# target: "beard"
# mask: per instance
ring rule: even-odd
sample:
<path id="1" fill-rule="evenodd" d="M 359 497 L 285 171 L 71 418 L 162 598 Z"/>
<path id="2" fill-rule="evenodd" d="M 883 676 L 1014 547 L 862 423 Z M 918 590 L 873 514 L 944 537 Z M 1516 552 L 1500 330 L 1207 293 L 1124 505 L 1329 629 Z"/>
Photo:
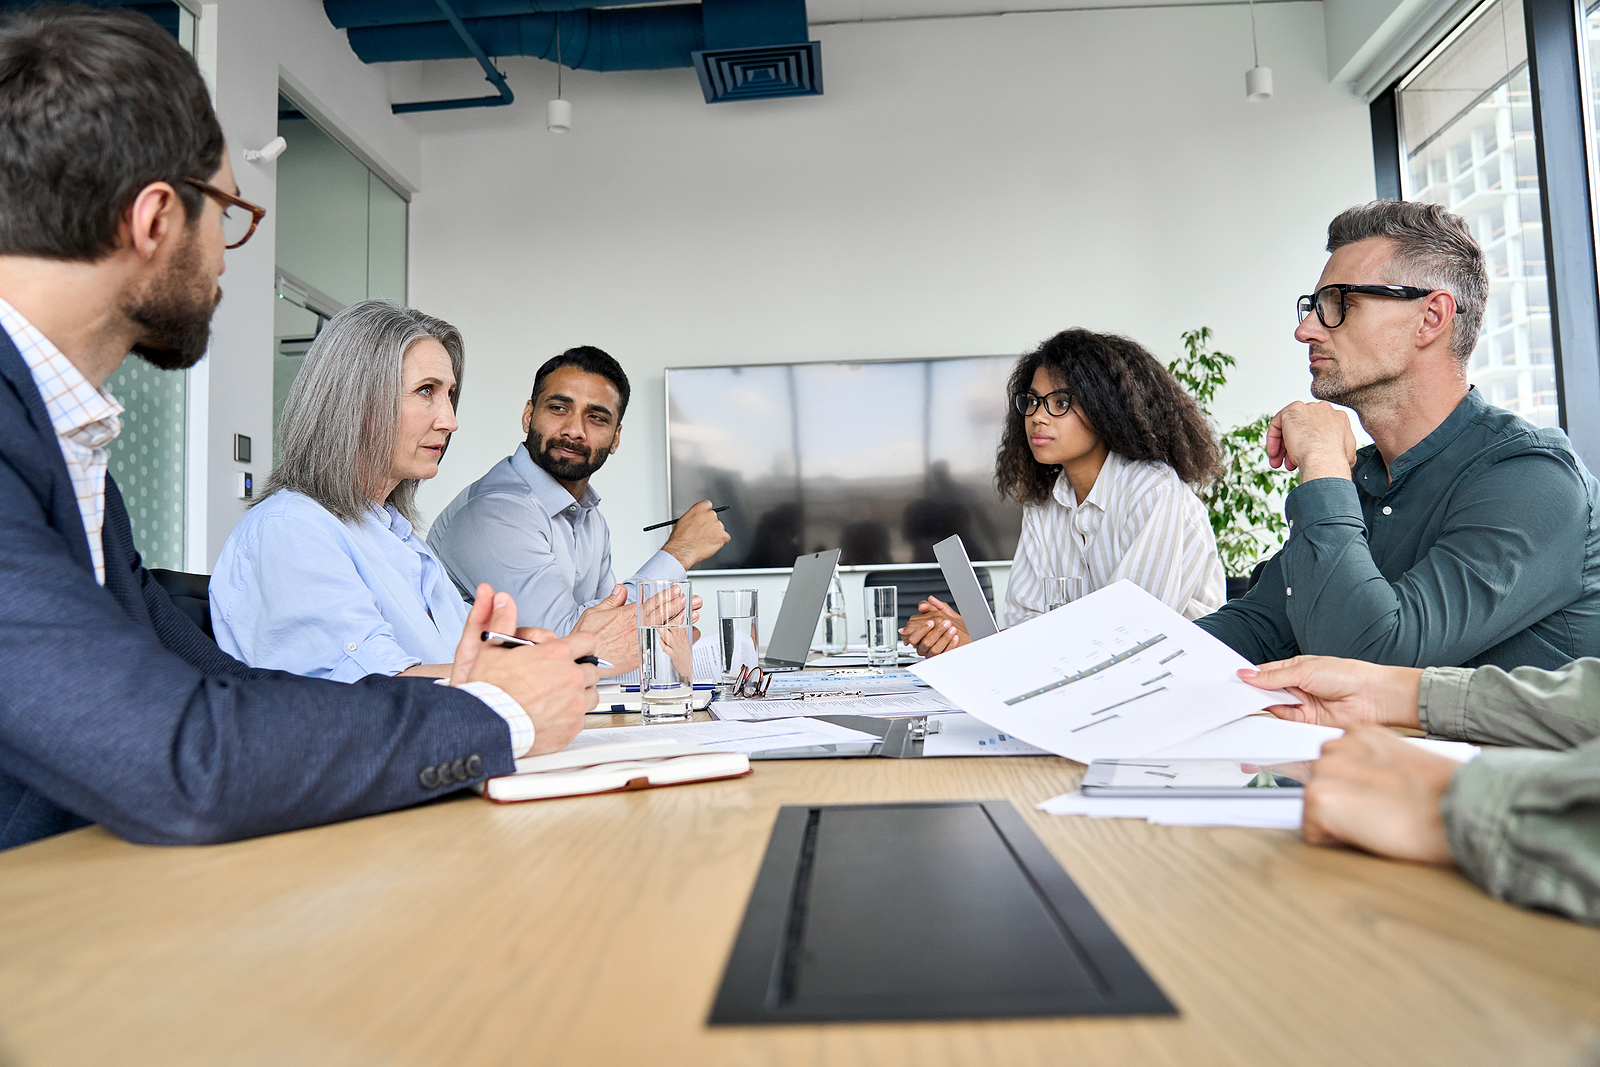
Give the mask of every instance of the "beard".
<path id="1" fill-rule="evenodd" d="M 601 468 L 610 454 L 608 449 L 592 450 L 573 442 L 560 442 L 562 447 L 583 452 L 584 457 L 580 462 L 557 458 L 541 436 L 534 430 L 530 429 L 525 445 L 534 462 L 553 477 L 561 481 L 580 481 L 586 479 Z"/>
<path id="2" fill-rule="evenodd" d="M 1351 382 L 1335 356 L 1333 364 L 1313 373 L 1309 392 L 1317 399 L 1352 409 L 1359 414 L 1363 409 L 1382 402 L 1400 376 L 1392 372 L 1368 381 L 1356 383 Z M 1321 345 L 1311 345 L 1310 350 L 1313 355 L 1330 355 Z"/>
<path id="3" fill-rule="evenodd" d="M 221 299 L 220 288 L 206 278 L 201 263 L 197 230 L 193 230 L 187 241 L 176 250 L 165 271 L 127 299 L 120 311 L 145 331 L 131 349 L 134 353 L 161 370 L 180 370 L 192 367 L 204 356 L 208 348 L 211 318 Z"/>

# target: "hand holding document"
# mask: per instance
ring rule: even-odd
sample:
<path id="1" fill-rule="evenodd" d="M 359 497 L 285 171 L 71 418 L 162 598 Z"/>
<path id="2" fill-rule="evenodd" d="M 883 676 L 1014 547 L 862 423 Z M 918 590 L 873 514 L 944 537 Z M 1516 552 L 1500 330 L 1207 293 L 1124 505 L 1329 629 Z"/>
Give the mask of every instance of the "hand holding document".
<path id="1" fill-rule="evenodd" d="M 1235 674 L 1248 661 L 1131 582 L 1122 581 L 993 636 L 916 665 L 911 670 L 963 710 L 995 728 L 1038 747 L 1078 761 L 1143 756 L 1273 705 L 1299 703 L 1288 692 L 1253 689 Z"/>

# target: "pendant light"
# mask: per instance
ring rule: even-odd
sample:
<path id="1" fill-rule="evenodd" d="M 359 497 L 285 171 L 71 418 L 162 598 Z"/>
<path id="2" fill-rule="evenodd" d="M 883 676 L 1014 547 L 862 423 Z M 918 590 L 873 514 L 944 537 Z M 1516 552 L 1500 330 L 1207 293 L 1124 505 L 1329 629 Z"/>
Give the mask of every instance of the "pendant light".
<path id="1" fill-rule="evenodd" d="M 1254 0 L 1249 3 L 1252 32 L 1252 42 L 1255 65 L 1246 72 L 1246 88 L 1247 100 L 1252 103 L 1264 102 L 1271 99 L 1273 95 L 1272 69 L 1260 65 L 1256 23 L 1254 12 Z"/>
<path id="2" fill-rule="evenodd" d="M 559 13 L 556 17 L 556 31 L 558 90 L 556 98 L 547 102 L 547 130 L 553 133 L 565 133 L 570 131 L 572 119 L 572 110 L 571 103 L 563 98 L 561 85 L 562 71 Z"/>

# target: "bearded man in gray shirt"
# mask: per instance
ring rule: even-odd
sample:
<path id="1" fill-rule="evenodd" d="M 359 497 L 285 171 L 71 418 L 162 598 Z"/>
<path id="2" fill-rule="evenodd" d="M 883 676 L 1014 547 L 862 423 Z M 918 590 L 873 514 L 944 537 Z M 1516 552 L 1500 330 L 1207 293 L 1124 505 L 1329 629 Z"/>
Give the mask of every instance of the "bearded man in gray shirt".
<path id="1" fill-rule="evenodd" d="M 1432 204 L 1378 201 L 1342 212 L 1329 226 L 1329 259 L 1314 294 L 1300 298 L 1297 340 L 1308 345 L 1313 396 L 1331 403 L 1292 403 L 1272 418 L 1266 443 L 1272 464 L 1299 471 L 1300 483 L 1286 499 L 1292 535 L 1250 592 L 1196 623 L 1255 663 L 1307 653 L 1410 666 L 1558 666 L 1600 649 L 1600 487 L 1559 429 L 1538 427 L 1485 401 L 1467 382 L 1467 365 L 1478 339 L 1488 288 L 1483 253 L 1463 220 Z M 1348 419 L 1333 403 L 1354 408 L 1375 444 L 1357 451 Z"/>
<path id="2" fill-rule="evenodd" d="M 578 346 L 546 361 L 538 370 L 521 420 L 525 442 L 462 492 L 436 518 L 426 539 L 463 595 L 470 600 L 482 576 L 495 575 L 514 598 L 527 623 L 563 634 L 581 630 L 595 634 L 598 656 L 611 662 L 617 672 L 632 670 L 640 662 L 634 602 L 641 580 L 683 580 L 689 568 L 714 554 L 730 539 L 708 500 L 698 501 L 677 521 L 661 550 L 619 585 L 614 572 L 608 527 L 589 479 L 618 448 L 631 385 L 619 362 L 594 346 Z"/>

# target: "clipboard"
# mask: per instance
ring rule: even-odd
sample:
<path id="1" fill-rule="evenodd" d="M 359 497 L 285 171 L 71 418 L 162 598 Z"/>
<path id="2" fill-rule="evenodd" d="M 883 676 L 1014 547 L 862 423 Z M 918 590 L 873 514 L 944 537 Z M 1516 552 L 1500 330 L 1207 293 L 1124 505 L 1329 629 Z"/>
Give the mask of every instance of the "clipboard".
<path id="1" fill-rule="evenodd" d="M 930 731 L 938 732 L 938 721 L 927 716 L 910 716 L 893 719 L 852 715 L 812 715 L 808 717 L 877 736 L 881 740 L 871 745 L 851 744 L 805 746 L 799 748 L 764 750 L 747 754 L 750 760 L 787 760 L 791 759 L 876 757 L 901 759 L 922 757 L 925 739 Z"/>

